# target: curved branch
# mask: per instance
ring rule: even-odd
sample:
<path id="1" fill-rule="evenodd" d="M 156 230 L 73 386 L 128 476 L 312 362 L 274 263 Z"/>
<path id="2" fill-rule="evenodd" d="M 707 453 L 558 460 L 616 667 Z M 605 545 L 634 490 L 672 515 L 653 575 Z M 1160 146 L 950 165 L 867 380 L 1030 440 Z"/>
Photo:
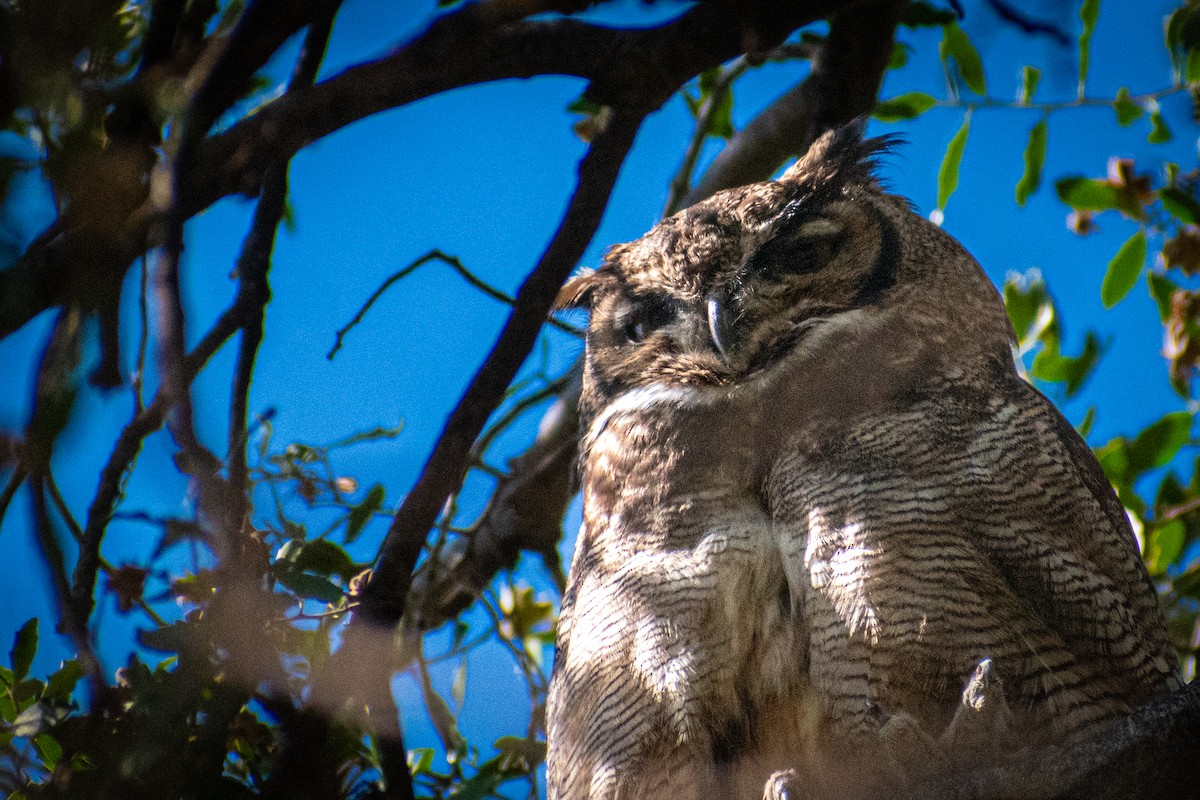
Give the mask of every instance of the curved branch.
<path id="1" fill-rule="evenodd" d="M 543 75 L 571 75 L 590 81 L 589 94 L 599 102 L 616 106 L 654 109 L 668 98 L 689 78 L 742 53 L 752 11 L 734 3 L 712 2 L 697 5 L 674 21 L 655 28 L 627 30 L 597 26 L 570 19 L 528 20 L 487 26 L 470 4 L 439 19 L 420 36 L 383 59 L 354 67 L 305 91 L 288 93 L 227 130 L 197 143 L 189 169 L 176 187 L 178 212 L 186 219 L 231 194 L 257 195 L 268 163 L 289 157 L 307 145 L 359 119 L 455 88 L 510 78 L 527 78 Z M 49 230 L 13 267 L 0 273 L 0 338 L 12 332 L 42 311 L 70 300 L 83 281 L 74 277 L 77 270 L 121 275 L 135 257 L 157 243 L 149 234 L 155 208 L 149 202 L 130 215 L 119 229 L 108 233 L 103 242 L 75 228 Z M 772 25 L 785 33 L 853 4 L 852 0 L 804 0 L 779 9 Z M 193 130 L 202 128 L 229 97 L 216 89 L 200 96 Z M 324 5 L 318 0 L 278 0 L 307 14 Z M 235 63 L 243 68 L 260 58 L 268 44 L 255 43 L 254 58 Z"/>
<path id="2" fill-rule="evenodd" d="M 473 445 L 493 411 L 499 406 L 511 381 L 533 347 L 557 292 L 591 241 L 599 225 L 618 174 L 648 108 L 618 109 L 604 131 L 598 135 L 580 164 L 578 183 L 565 215 L 551 243 L 514 298 L 513 310 L 492 350 L 455 409 L 417 481 L 393 519 L 381 549 L 374 576 L 364 592 L 357 618 L 391 627 L 402 617 L 415 566 L 430 531 L 449 495 L 456 491 L 463 477 Z"/>
<path id="3" fill-rule="evenodd" d="M 802 154 L 823 132 L 872 110 L 891 51 L 895 28 L 905 3 L 901 0 L 878 0 L 869 5 L 840 11 L 831 18 L 829 35 L 815 59 L 809 77 L 782 96 L 730 139 L 694 188 L 678 206 L 687 207 L 720 190 L 766 179 L 789 158 Z"/>

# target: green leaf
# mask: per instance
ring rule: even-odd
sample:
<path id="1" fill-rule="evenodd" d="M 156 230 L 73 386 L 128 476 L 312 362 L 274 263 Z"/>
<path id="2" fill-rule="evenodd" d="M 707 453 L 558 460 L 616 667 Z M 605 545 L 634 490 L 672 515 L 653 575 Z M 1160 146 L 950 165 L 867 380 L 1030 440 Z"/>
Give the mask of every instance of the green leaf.
<path id="1" fill-rule="evenodd" d="M 10 660 L 15 680 L 19 681 L 27 675 L 38 646 L 38 619 L 35 617 L 28 620 L 16 633 L 13 646 L 10 652 Z"/>
<path id="2" fill-rule="evenodd" d="M 1030 372 L 1031 376 L 1040 381 L 1065 384 L 1065 390 L 1068 397 L 1075 395 L 1083 386 L 1102 354 L 1102 349 L 1096 335 L 1090 332 L 1086 335 L 1083 348 L 1080 355 L 1073 357 L 1061 355 L 1057 346 L 1048 345 L 1035 356 Z"/>
<path id="3" fill-rule="evenodd" d="M 955 23 L 957 19 L 956 14 L 952 11 L 935 7 L 929 3 L 922 0 L 915 0 L 906 5 L 902 11 L 899 24 L 913 28 L 942 26 Z"/>
<path id="4" fill-rule="evenodd" d="M 1151 575 L 1160 575 L 1166 572 L 1168 567 L 1179 558 L 1182 552 L 1186 537 L 1186 527 L 1182 520 L 1174 519 L 1160 525 L 1156 525 L 1147 538 L 1146 550 L 1144 558 L 1147 568 Z"/>
<path id="5" fill-rule="evenodd" d="M 63 661 L 59 669 L 49 677 L 42 692 L 42 699 L 65 701 L 69 699 L 78 680 L 84 675 L 84 671 L 78 660 L 73 659 Z"/>
<path id="6" fill-rule="evenodd" d="M 1024 163 L 1024 171 L 1016 189 L 1016 203 L 1020 206 L 1024 206 L 1029 196 L 1040 186 L 1047 148 L 1047 121 L 1043 118 L 1031 129 L 1028 143 L 1023 155 Z"/>
<path id="7" fill-rule="evenodd" d="M 1044 302 L 1045 296 L 1044 284 L 1039 281 L 1027 289 L 1023 289 L 1015 280 L 1008 280 L 1003 287 L 1003 297 L 1010 323 L 1019 338 L 1024 336 L 1031 326 L 1039 313 Z"/>
<path id="8" fill-rule="evenodd" d="M 161 652 L 177 653 L 183 650 L 192 630 L 192 623 L 184 622 L 176 622 L 169 625 L 150 629 L 142 629 L 137 631 L 137 641 L 144 648 Z"/>
<path id="9" fill-rule="evenodd" d="M 1027 104 L 1031 102 L 1035 93 L 1041 77 L 1041 70 L 1035 67 L 1026 65 L 1022 67 L 1022 83 L 1019 98 L 1020 104 Z"/>
<path id="10" fill-rule="evenodd" d="M 1192 415 L 1189 411 L 1168 413 L 1144 430 L 1128 445 L 1129 471 L 1134 477 L 1148 470 L 1164 466 L 1175 457 L 1184 444 L 1189 441 L 1192 424 Z"/>
<path id="11" fill-rule="evenodd" d="M 1185 81 L 1189 84 L 1200 82 L 1200 50 L 1194 49 L 1189 51 L 1184 70 L 1184 75 Z"/>
<path id="12" fill-rule="evenodd" d="M 981 96 L 986 95 L 986 83 L 981 59 L 976 49 L 964 31 L 955 22 L 944 26 L 943 40 L 938 49 L 943 62 L 947 57 L 953 58 L 964 81 L 971 90 Z"/>
<path id="13" fill-rule="evenodd" d="M 599 114 L 603 108 L 602 104 L 587 97 L 586 93 L 579 96 L 568 105 L 566 109 L 569 113 L 573 113 L 587 115 Z"/>
<path id="14" fill-rule="evenodd" d="M 1068 177 L 1055 182 L 1056 190 L 1060 199 L 1076 211 L 1101 211 L 1119 208 L 1121 201 L 1119 190 L 1105 181 L 1083 177 Z"/>
<path id="15" fill-rule="evenodd" d="M 410 774 L 415 777 L 425 773 L 431 772 L 435 753 L 432 748 L 416 748 L 408 751 L 407 757 L 407 761 Z"/>
<path id="16" fill-rule="evenodd" d="M 1159 109 L 1156 106 L 1150 113 L 1150 119 L 1152 128 L 1147 137 L 1147 141 L 1152 144 L 1159 144 L 1168 142 L 1173 139 L 1173 135 L 1164 120 Z"/>
<path id="17" fill-rule="evenodd" d="M 449 797 L 453 800 L 482 800 L 490 795 L 506 778 L 500 771 L 500 757 L 496 757 L 482 764 L 476 774 L 460 783 Z"/>
<path id="18" fill-rule="evenodd" d="M 356 433 L 348 437 L 329 444 L 326 449 L 332 450 L 363 442 L 377 441 L 383 439 L 395 439 L 403 430 L 404 426 L 402 424 L 391 428 L 379 426 L 366 431 Z"/>
<path id="19" fill-rule="evenodd" d="M 1075 427 L 1080 436 L 1086 438 L 1090 433 L 1094 425 L 1096 417 L 1096 406 L 1089 407 L 1085 413 L 1083 420 Z"/>
<path id="20" fill-rule="evenodd" d="M 280 584 L 298 596 L 303 598 L 317 600 L 331 605 L 337 603 L 343 599 L 345 593 L 325 577 L 307 573 L 289 570 L 278 570 L 276 574 L 276 578 Z"/>
<path id="21" fill-rule="evenodd" d="M 1129 91 L 1126 87 L 1121 87 L 1118 91 L 1113 104 L 1119 126 L 1126 126 L 1130 125 L 1145 113 L 1143 107 L 1132 100 Z"/>
<path id="22" fill-rule="evenodd" d="M 281 551 L 281 555 L 288 549 L 286 560 L 290 562 L 293 570 L 313 573 L 324 576 L 337 576 L 347 582 L 361 571 L 342 547 L 330 541 L 321 538 L 305 542 L 289 541 Z"/>
<path id="23" fill-rule="evenodd" d="M 1182 223 L 1194 225 L 1200 224 L 1200 203 L 1189 193 L 1175 186 L 1171 186 L 1160 190 L 1159 195 L 1164 209 Z"/>
<path id="24" fill-rule="evenodd" d="M 53 771 L 62 755 L 62 747 L 54 737 L 47 733 L 42 733 L 34 738 L 33 742 L 34 747 L 41 759 L 43 764 L 48 771 Z"/>
<path id="25" fill-rule="evenodd" d="M 1175 283 L 1165 276 L 1153 271 L 1147 274 L 1148 289 L 1158 308 L 1161 322 L 1165 323 L 1169 320 L 1171 313 L 1172 299 L 1175 292 L 1179 287 Z"/>
<path id="26" fill-rule="evenodd" d="M 909 55 L 908 46 L 901 42 L 894 42 L 887 67 L 889 69 L 898 69 L 907 65 L 909 60 Z"/>
<path id="27" fill-rule="evenodd" d="M 911 92 L 891 98 L 879 101 L 876 105 L 873 112 L 874 117 L 884 122 L 893 122 L 915 118 L 936 105 L 936 99 L 930 95 L 920 92 Z"/>
<path id="28" fill-rule="evenodd" d="M 382 507 L 385 496 L 385 490 L 381 484 L 375 483 L 361 503 L 351 508 L 347 515 L 347 521 L 345 539 L 347 544 L 353 543 L 361 533 L 367 523 Z"/>
<path id="29" fill-rule="evenodd" d="M 1101 299 L 1105 308 L 1112 308 L 1125 297 L 1132 288 L 1140 275 L 1146 259 L 1147 243 L 1145 232 L 1140 230 L 1124 243 L 1110 262 L 1101 286 Z"/>
<path id="30" fill-rule="evenodd" d="M 23 710 L 13 722 L 12 731 L 15 736 L 25 738 L 32 738 L 47 730 L 51 723 L 51 719 L 45 706 L 38 702 L 34 702 Z"/>
<path id="31" fill-rule="evenodd" d="M 727 138 L 733 135 L 732 116 L 733 95 L 726 87 L 711 114 L 707 134 Z M 700 73 L 698 80 L 700 94 L 697 99 L 685 94 L 686 100 L 693 115 L 698 117 L 705 105 L 712 102 L 712 98 L 720 82 L 722 68 L 718 66 Z"/>
<path id="32" fill-rule="evenodd" d="M 1079 14 L 1083 25 L 1078 41 L 1079 51 L 1079 92 L 1082 97 L 1090 64 L 1090 43 L 1098 19 L 1100 0 L 1084 0 Z"/>
<path id="33" fill-rule="evenodd" d="M 960 166 L 969 132 L 970 117 L 967 116 L 958 132 L 954 136 L 948 146 L 939 170 L 938 181 L 938 198 L 937 205 L 938 209 L 944 210 L 949 199 L 958 186 Z"/>

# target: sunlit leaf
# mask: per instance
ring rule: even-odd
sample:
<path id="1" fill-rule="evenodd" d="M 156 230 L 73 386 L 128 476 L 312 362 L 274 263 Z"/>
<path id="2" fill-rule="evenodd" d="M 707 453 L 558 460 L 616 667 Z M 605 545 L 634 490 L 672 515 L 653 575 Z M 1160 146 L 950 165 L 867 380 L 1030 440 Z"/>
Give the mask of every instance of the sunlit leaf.
<path id="1" fill-rule="evenodd" d="M 1106 181 L 1083 177 L 1068 177 L 1057 181 L 1055 185 L 1060 199 L 1072 208 L 1079 211 L 1101 211 L 1119 208 L 1121 204 L 1120 192 L 1117 188 Z"/>
<path id="2" fill-rule="evenodd" d="M 407 761 L 410 774 L 414 777 L 431 772 L 435 753 L 432 748 L 416 748 L 408 751 L 407 757 Z"/>
<path id="3" fill-rule="evenodd" d="M 1135 284 L 1145 264 L 1147 248 L 1147 240 L 1144 231 L 1140 230 L 1124 243 L 1110 262 L 1101 287 L 1101 299 L 1105 308 L 1112 308 L 1125 297 Z"/>
<path id="4" fill-rule="evenodd" d="M 1166 123 L 1159 109 L 1155 107 L 1150 113 L 1150 119 L 1152 127 L 1150 132 L 1147 137 L 1147 141 L 1152 144 L 1159 144 L 1168 142 L 1173 139 L 1173 135 Z"/>
<path id="5" fill-rule="evenodd" d="M 1102 355 L 1102 348 L 1095 334 L 1087 333 L 1081 353 L 1077 356 L 1065 356 L 1060 353 L 1057 346 L 1048 346 L 1035 356 L 1030 372 L 1031 376 L 1038 380 L 1055 383 L 1063 383 L 1068 397 L 1073 396 L 1081 389 Z"/>
<path id="6" fill-rule="evenodd" d="M 1147 568 L 1151 575 L 1162 575 L 1170 565 L 1178 559 L 1182 551 L 1186 537 L 1186 527 L 1182 520 L 1175 519 L 1154 527 L 1147 540 L 1147 545 L 1144 557 Z"/>
<path id="7" fill-rule="evenodd" d="M 944 210 L 949 199 L 958 186 L 960 166 L 969 132 L 970 120 L 969 115 L 950 142 L 940 167 L 938 177 L 938 195 L 937 208 Z"/>
<path id="8" fill-rule="evenodd" d="M 875 118 L 885 122 L 893 122 L 915 118 L 936 105 L 936 99 L 930 95 L 920 92 L 911 92 L 891 98 L 879 101 L 872 113 Z"/>
<path id="9" fill-rule="evenodd" d="M 1029 139 L 1023 155 L 1024 165 L 1024 171 L 1021 178 L 1016 187 L 1016 202 L 1018 206 L 1024 206 L 1029 196 L 1040 186 L 1047 148 L 1047 121 L 1043 118 L 1031 129 Z"/>
<path id="10" fill-rule="evenodd" d="M 22 711 L 13 722 L 12 731 L 17 737 L 28 738 L 35 737 L 46 729 L 50 723 L 45 706 L 39 703 L 34 703 Z"/>
<path id="11" fill-rule="evenodd" d="M 1160 320 L 1165 323 L 1170 319 L 1173 293 L 1180 287 L 1167 277 L 1156 272 L 1150 272 L 1147 276 L 1148 289 L 1158 308 Z"/>
<path id="12" fill-rule="evenodd" d="M 1032 101 L 1041 77 L 1041 70 L 1032 66 L 1027 65 L 1022 67 L 1022 79 L 1019 97 L 1019 102 L 1026 105 Z"/>
<path id="13" fill-rule="evenodd" d="M 1144 113 L 1142 106 L 1130 99 L 1130 93 L 1126 87 L 1121 87 L 1117 93 L 1113 106 L 1119 125 L 1126 126 L 1140 118 Z"/>

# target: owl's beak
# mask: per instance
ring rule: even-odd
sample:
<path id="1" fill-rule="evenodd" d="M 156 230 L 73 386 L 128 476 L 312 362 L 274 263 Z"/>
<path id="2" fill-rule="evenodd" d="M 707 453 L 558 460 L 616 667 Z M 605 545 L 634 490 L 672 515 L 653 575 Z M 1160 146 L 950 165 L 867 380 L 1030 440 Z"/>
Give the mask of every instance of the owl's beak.
<path id="1" fill-rule="evenodd" d="M 728 312 L 720 297 L 715 293 L 708 296 L 706 303 L 708 326 L 711 340 L 722 357 L 728 361 L 729 354 L 726 348 L 726 343 L 729 338 L 729 323 Z"/>

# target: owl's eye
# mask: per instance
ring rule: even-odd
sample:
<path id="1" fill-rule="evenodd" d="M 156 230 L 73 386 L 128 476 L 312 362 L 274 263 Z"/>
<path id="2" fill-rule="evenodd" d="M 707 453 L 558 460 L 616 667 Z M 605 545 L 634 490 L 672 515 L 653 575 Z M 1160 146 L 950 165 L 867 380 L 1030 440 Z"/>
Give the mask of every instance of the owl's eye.
<path id="1" fill-rule="evenodd" d="M 661 298 L 651 297 L 635 300 L 632 308 L 625 321 L 622 329 L 625 337 L 631 343 L 640 343 L 650 336 L 653 332 L 672 321 L 676 312 L 673 304 Z"/>

